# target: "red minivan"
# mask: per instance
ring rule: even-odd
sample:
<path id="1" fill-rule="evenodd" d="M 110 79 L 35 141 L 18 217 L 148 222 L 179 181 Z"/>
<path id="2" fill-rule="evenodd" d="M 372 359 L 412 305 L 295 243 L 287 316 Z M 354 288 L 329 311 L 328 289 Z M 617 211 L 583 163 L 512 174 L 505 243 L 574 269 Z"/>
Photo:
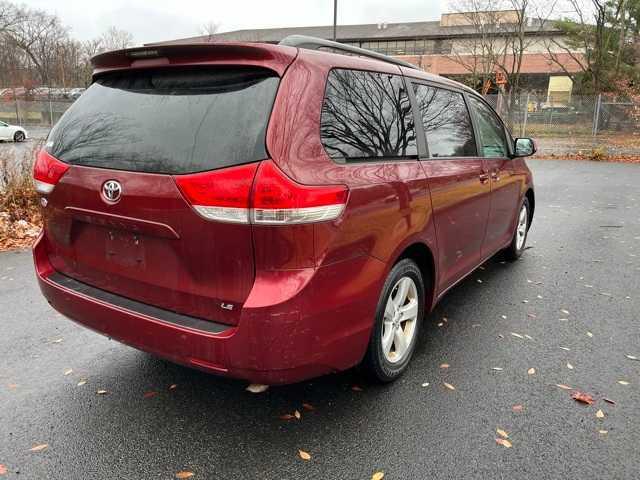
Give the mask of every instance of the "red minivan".
<path id="1" fill-rule="evenodd" d="M 106 53 L 94 57 L 93 83 L 56 124 L 36 160 L 33 177 L 43 205 L 44 229 L 33 250 L 36 272 L 42 292 L 52 306 L 70 319 L 116 340 L 186 366 L 264 384 L 290 383 L 360 365 L 376 380 L 392 381 L 406 369 L 414 350 L 421 323 L 444 293 L 498 251 L 513 261 L 522 254 L 535 205 L 531 173 L 522 158 L 536 151 L 531 139 L 512 139 L 501 120 L 483 98 L 467 87 L 373 52 L 306 37 L 290 37 L 280 44 L 234 43 L 153 46 Z"/>

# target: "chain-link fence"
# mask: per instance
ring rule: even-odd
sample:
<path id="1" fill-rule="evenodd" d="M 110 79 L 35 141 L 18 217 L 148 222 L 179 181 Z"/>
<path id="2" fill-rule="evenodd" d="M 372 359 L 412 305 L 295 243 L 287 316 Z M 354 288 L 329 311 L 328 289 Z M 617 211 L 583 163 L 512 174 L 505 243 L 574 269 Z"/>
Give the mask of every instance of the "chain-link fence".
<path id="1" fill-rule="evenodd" d="M 31 126 L 47 128 L 51 128 L 54 125 L 73 102 L 73 100 L 57 100 L 51 99 L 35 100 L 11 99 L 9 100 L 0 100 L 0 120 L 10 124 L 15 124 L 27 127 Z"/>
<path id="2" fill-rule="evenodd" d="M 485 97 L 501 116 L 512 132 L 514 136 L 547 137 L 576 136 L 596 136 L 602 134 L 634 134 L 640 127 L 640 104 L 616 98 L 608 98 L 603 95 L 586 96 L 566 95 L 555 97 L 528 93 L 512 97 L 505 95 L 489 95 Z"/>

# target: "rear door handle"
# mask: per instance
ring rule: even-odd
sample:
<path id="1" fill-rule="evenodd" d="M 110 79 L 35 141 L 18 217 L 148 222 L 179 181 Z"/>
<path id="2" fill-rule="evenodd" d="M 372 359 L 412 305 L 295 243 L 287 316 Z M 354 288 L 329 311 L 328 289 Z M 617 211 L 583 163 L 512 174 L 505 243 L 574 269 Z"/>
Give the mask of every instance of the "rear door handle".
<path id="1" fill-rule="evenodd" d="M 481 183 L 485 183 L 489 181 L 489 176 L 487 173 L 483 173 L 479 175 L 479 178 Z"/>

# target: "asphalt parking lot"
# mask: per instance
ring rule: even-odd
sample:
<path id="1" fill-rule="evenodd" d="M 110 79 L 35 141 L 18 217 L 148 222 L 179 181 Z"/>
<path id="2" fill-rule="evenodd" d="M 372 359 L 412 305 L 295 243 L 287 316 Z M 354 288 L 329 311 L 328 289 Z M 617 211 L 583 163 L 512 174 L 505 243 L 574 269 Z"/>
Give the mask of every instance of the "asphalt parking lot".
<path id="1" fill-rule="evenodd" d="M 370 479 L 375 472 L 384 472 L 384 479 L 466 478 L 543 479 L 636 479 L 640 470 L 640 360 L 640 277 L 640 167 L 632 165 L 565 161 L 530 161 L 537 188 L 536 216 L 529 237 L 530 248 L 515 265 L 494 258 L 448 294 L 428 320 L 410 369 L 397 383 L 386 386 L 369 385 L 352 371 L 290 386 L 271 388 L 263 394 L 247 393 L 243 382 L 218 378 L 165 362 L 87 331 L 56 314 L 38 293 L 29 252 L 0 253 L 0 464 L 5 465 L 7 478 L 40 479 L 172 479 L 178 471 L 193 472 L 193 479 L 325 479 Z M 580 404 L 559 384 L 591 394 L 596 402 L 591 406 Z M 507 433 L 511 448 L 496 444 L 497 428 Z M 311 454 L 308 462 L 299 458 L 299 449 Z M 299 410 L 301 419 L 280 419 Z"/>

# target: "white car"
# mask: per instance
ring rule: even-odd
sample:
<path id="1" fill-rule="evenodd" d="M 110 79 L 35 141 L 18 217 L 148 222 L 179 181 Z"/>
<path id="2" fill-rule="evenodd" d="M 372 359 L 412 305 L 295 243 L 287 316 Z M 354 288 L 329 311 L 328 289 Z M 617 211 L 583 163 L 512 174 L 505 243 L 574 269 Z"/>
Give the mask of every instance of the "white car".
<path id="1" fill-rule="evenodd" d="M 27 139 L 28 137 L 27 131 L 23 128 L 19 126 L 10 125 L 4 122 L 0 121 L 0 141 L 10 141 L 21 142 Z"/>

